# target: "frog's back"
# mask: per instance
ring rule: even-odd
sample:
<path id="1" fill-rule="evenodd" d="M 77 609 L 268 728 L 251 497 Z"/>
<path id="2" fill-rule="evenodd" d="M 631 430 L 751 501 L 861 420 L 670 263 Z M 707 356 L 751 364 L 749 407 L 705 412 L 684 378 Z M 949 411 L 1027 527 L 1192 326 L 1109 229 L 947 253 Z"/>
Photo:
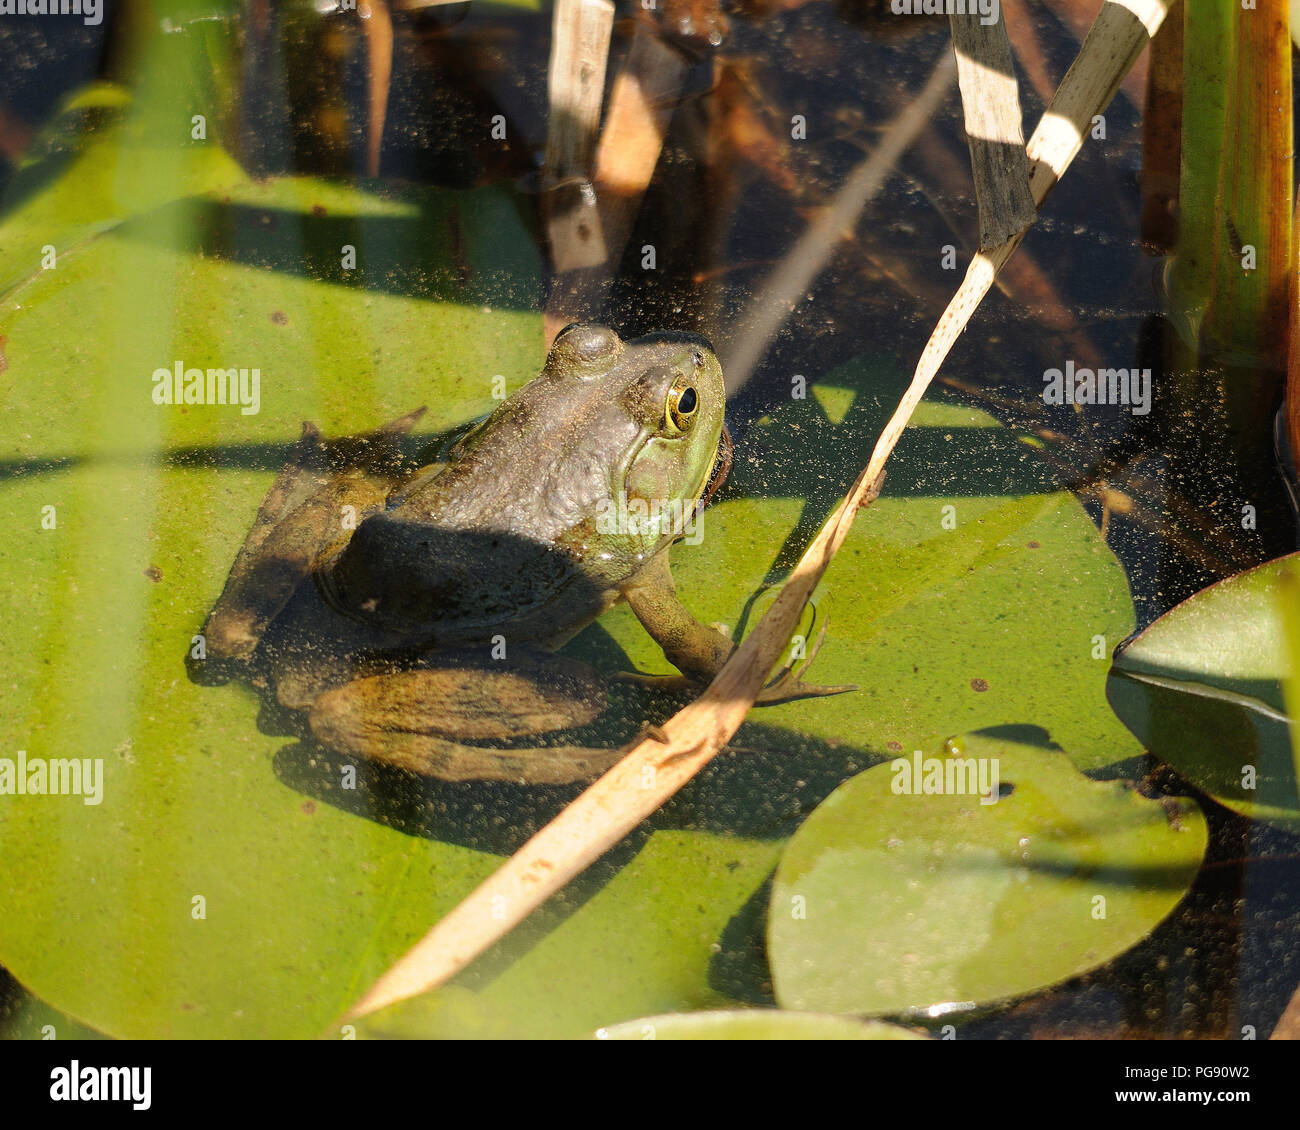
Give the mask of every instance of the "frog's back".
<path id="1" fill-rule="evenodd" d="M 358 617 L 426 643 L 442 646 L 485 641 L 502 632 L 509 642 L 532 642 L 554 647 L 617 600 L 617 593 L 595 583 L 568 552 L 556 545 L 527 538 L 508 530 L 485 528 L 463 529 L 433 521 L 413 521 L 400 513 L 375 514 L 361 524 L 324 585 L 329 601 Z"/>
<path id="2" fill-rule="evenodd" d="M 611 505 L 621 455 L 636 438 L 635 423 L 616 407 L 595 398 L 577 404 L 551 383 L 540 379 L 523 388 L 459 445 L 437 476 L 395 492 L 386 511 L 363 521 L 331 572 L 327 593 L 336 605 L 387 628 L 437 644 L 482 642 L 501 631 L 510 640 L 554 645 L 578 631 L 617 600 L 617 587 L 640 563 L 640 545 L 598 532 L 595 516 Z"/>

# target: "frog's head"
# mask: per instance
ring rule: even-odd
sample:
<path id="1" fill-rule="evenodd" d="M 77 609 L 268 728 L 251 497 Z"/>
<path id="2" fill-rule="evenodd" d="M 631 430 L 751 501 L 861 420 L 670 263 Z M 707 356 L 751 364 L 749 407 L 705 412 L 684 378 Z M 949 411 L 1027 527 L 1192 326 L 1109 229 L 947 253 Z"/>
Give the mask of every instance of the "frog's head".
<path id="1" fill-rule="evenodd" d="M 565 386 L 580 398 L 590 395 L 592 406 L 585 425 L 600 429 L 614 497 L 622 490 L 628 499 L 664 506 L 674 501 L 690 506 L 702 496 L 715 462 L 723 424 L 725 396 L 721 367 L 709 343 L 698 335 L 682 332 L 659 332 L 625 342 L 608 327 L 573 323 L 556 335 L 540 381 Z"/>

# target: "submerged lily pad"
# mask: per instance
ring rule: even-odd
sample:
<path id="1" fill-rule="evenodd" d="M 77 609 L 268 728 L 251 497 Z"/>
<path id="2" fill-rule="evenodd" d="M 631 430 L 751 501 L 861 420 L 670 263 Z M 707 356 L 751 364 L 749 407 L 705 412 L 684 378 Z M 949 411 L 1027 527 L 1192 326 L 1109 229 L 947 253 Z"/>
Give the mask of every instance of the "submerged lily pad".
<path id="1" fill-rule="evenodd" d="M 1194 802 L 1184 799 L 1147 800 L 1121 781 L 1098 782 L 1081 774 L 1060 750 L 1002 734 L 975 734 L 874 767 L 842 785 L 813 813 L 789 843 L 776 872 L 770 901 L 768 943 L 777 1000 L 784 1008 L 867 1014 L 893 1014 L 985 1004 L 1032 992 L 1097 967 L 1139 942 L 1183 898 L 1197 871 L 1207 843 L 1205 820 Z"/>
<path id="2" fill-rule="evenodd" d="M 925 1040 L 926 1036 L 901 1026 L 875 1021 L 861 1021 L 839 1016 L 778 1010 L 749 1009 L 654 1016 L 626 1022 L 599 1031 L 596 1038 L 617 1040 Z"/>
<path id="3" fill-rule="evenodd" d="M 220 142 L 228 109 L 229 74 L 236 64 L 239 4 L 234 0 L 170 0 L 166 19 L 155 20 L 143 12 L 138 19 L 119 21 L 114 46 L 119 70 L 133 77 L 131 90 L 117 83 L 97 82 L 66 97 L 53 119 L 31 142 L 0 196 L 4 217 L 0 230 L 0 296 L 42 272 L 58 269 L 98 235 L 124 220 L 190 194 L 217 191 L 247 182 L 247 176 Z"/>
<path id="4" fill-rule="evenodd" d="M 0 1040 L 103 1040 L 106 1036 L 79 1023 L 10 983 L 0 986 Z"/>
<path id="5" fill-rule="evenodd" d="M 1286 637 L 1286 601 L 1295 601 L 1296 588 L 1286 588 L 1286 577 L 1300 575 L 1300 554 L 1294 554 L 1228 578 L 1197 593 L 1157 620 L 1116 653 L 1107 692 L 1117 714 L 1151 751 L 1221 803 L 1249 817 L 1267 820 L 1293 830 L 1300 827 L 1300 808 L 1293 745 L 1297 739 L 1298 727 L 1284 700 L 1284 683 L 1294 674 Z"/>

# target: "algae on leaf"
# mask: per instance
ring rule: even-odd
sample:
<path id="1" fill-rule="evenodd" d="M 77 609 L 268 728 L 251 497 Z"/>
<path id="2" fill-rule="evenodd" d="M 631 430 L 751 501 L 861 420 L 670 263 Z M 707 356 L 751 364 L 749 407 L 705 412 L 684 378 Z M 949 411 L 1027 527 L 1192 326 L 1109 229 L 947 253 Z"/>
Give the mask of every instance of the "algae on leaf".
<path id="1" fill-rule="evenodd" d="M 495 374 L 516 386 L 532 374 L 541 343 L 536 245 L 508 191 L 372 191 L 305 179 L 288 179 L 187 196 L 84 237 L 55 269 L 27 277 L 0 305 L 9 368 L 2 403 L 17 442 L 0 493 L 0 512 L 13 535 L 0 548 L 1 672 L 15 688 L 2 726 L 4 747 L 37 758 L 103 759 L 103 803 L 34 796 L 0 809 L 0 852 L 7 862 L 0 894 L 0 960 L 24 986 L 78 1020 L 118 1037 L 310 1035 L 498 861 L 495 853 L 416 837 L 347 811 L 356 798 L 260 726 L 257 697 L 244 686 L 202 687 L 188 682 L 183 661 L 264 493 L 308 417 L 332 433 L 364 430 L 425 402 L 434 428 L 463 422 L 488 408 Z M 249 369 L 260 373 L 258 405 L 156 404 L 154 372 L 184 366 Z M 344 241 L 358 248 L 358 268 L 345 275 L 337 255 Z M 97 165 L 72 163 L 65 177 L 98 176 Z M 148 160 L 123 142 L 120 161 Z M 314 790 L 338 797 L 339 805 L 315 804 Z"/>

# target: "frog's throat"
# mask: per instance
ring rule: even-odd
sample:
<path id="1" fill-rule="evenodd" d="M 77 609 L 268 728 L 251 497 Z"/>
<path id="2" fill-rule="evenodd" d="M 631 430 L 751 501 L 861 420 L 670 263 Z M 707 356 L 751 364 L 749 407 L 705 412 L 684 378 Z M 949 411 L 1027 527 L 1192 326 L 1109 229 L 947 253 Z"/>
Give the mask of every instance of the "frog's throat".
<path id="1" fill-rule="evenodd" d="M 696 499 L 700 501 L 700 509 L 706 507 L 714 496 L 727 480 L 732 467 L 734 455 L 734 446 L 724 419 L 714 460 L 700 490 L 696 492 Z M 713 481 L 709 482 L 711 476 Z"/>
<path id="2" fill-rule="evenodd" d="M 688 502 L 699 512 L 725 480 L 732 464 L 733 445 L 724 419 L 714 454 L 695 487 L 689 494 L 683 493 L 680 498 L 683 506 Z M 621 483 L 625 492 L 631 467 L 649 442 L 656 437 L 646 429 L 619 463 L 612 482 L 616 485 Z M 721 461 L 724 470 L 705 497 L 705 492 L 710 486 L 710 479 Z"/>

